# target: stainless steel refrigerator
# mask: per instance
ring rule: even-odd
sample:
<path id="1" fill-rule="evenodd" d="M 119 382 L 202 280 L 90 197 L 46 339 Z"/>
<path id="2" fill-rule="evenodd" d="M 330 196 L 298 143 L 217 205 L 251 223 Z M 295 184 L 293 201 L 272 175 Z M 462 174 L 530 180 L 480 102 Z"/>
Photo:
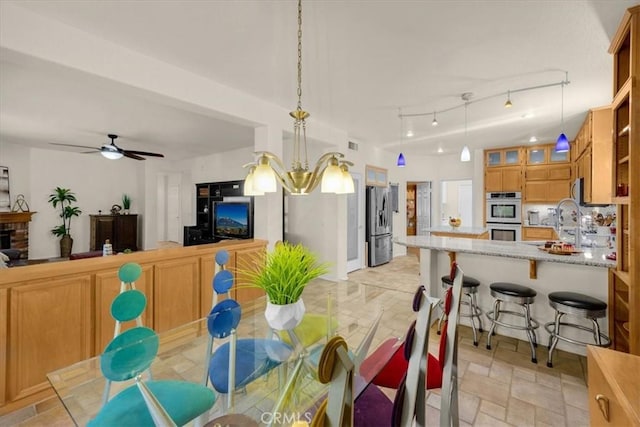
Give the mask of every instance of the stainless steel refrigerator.
<path id="1" fill-rule="evenodd" d="M 392 242 L 392 224 L 391 195 L 388 187 L 380 187 L 368 186 L 366 193 L 366 233 L 368 249 L 368 267 L 377 266 L 389 262 L 392 258 L 393 245 Z"/>

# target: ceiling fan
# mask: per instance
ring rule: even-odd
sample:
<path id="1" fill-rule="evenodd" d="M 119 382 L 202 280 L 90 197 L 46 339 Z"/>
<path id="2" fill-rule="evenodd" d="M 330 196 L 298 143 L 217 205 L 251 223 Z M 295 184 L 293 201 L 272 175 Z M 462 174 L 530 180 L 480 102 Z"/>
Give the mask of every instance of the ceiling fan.
<path id="1" fill-rule="evenodd" d="M 163 154 L 156 153 L 122 149 L 115 144 L 115 139 L 117 139 L 119 135 L 111 134 L 106 135 L 111 139 L 111 144 L 105 144 L 98 148 L 85 146 L 73 145 L 69 144 L 51 143 L 53 145 L 86 148 L 93 150 L 85 153 L 90 153 L 99 152 L 106 158 L 114 160 L 122 157 L 126 157 L 138 160 L 147 160 L 143 156 L 159 157 L 164 158 Z"/>

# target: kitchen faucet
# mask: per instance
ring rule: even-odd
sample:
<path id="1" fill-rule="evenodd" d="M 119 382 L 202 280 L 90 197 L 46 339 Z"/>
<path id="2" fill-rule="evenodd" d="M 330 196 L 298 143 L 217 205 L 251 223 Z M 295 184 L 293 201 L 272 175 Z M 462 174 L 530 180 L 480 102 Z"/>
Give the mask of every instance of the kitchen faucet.
<path id="1" fill-rule="evenodd" d="M 556 230 L 559 236 L 560 234 L 560 217 L 559 213 L 561 212 L 561 205 L 566 202 L 572 203 L 575 206 L 577 214 L 576 220 L 575 241 L 575 248 L 581 248 L 581 218 L 580 207 L 578 203 L 575 199 L 571 198 L 566 198 L 559 201 L 556 207 L 556 211 L 558 212 L 558 220 L 556 224 Z"/>

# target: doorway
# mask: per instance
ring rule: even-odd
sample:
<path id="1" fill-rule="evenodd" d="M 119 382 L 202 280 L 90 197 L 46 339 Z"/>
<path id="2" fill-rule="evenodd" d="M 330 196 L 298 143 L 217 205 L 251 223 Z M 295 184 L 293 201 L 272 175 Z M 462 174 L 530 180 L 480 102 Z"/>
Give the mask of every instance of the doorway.
<path id="1" fill-rule="evenodd" d="M 406 236 L 424 235 L 428 235 L 428 230 L 431 226 L 432 208 L 431 202 L 432 186 L 431 181 L 425 182 L 407 182 L 406 199 Z M 419 248 L 407 248 L 407 252 L 417 255 L 419 254 Z"/>
<path id="2" fill-rule="evenodd" d="M 449 226 L 449 217 L 461 218 L 463 227 L 471 227 L 473 224 L 473 205 L 472 180 L 446 180 L 441 182 L 440 195 L 440 225 L 445 226 Z"/>
<path id="3" fill-rule="evenodd" d="M 169 173 L 167 174 L 159 174 L 157 181 L 158 188 L 157 209 L 157 242 L 164 242 L 183 243 L 181 212 L 181 173 Z"/>
<path id="4" fill-rule="evenodd" d="M 354 184 L 354 193 L 348 194 L 347 199 L 347 273 L 357 270 L 362 268 L 363 262 L 363 245 L 359 243 L 364 241 L 361 210 L 361 204 L 364 199 L 361 175 L 357 173 L 352 173 Z"/>

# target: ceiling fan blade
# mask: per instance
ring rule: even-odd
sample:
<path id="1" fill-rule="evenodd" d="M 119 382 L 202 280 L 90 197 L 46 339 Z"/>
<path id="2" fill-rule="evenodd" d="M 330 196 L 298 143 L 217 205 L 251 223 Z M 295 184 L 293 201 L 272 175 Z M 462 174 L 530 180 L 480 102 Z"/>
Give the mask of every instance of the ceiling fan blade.
<path id="1" fill-rule="evenodd" d="M 125 150 L 122 150 L 122 154 L 126 157 L 138 160 L 146 160 L 146 159 L 130 152 Z"/>
<path id="2" fill-rule="evenodd" d="M 164 158 L 164 156 L 163 154 L 147 152 L 132 150 L 124 150 L 125 152 L 138 155 L 151 156 L 156 157 L 160 157 Z"/>
<path id="3" fill-rule="evenodd" d="M 51 145 L 64 146 L 73 147 L 90 149 L 98 151 L 100 151 L 100 148 L 94 147 L 85 146 L 68 144 L 56 143 L 50 143 Z"/>

